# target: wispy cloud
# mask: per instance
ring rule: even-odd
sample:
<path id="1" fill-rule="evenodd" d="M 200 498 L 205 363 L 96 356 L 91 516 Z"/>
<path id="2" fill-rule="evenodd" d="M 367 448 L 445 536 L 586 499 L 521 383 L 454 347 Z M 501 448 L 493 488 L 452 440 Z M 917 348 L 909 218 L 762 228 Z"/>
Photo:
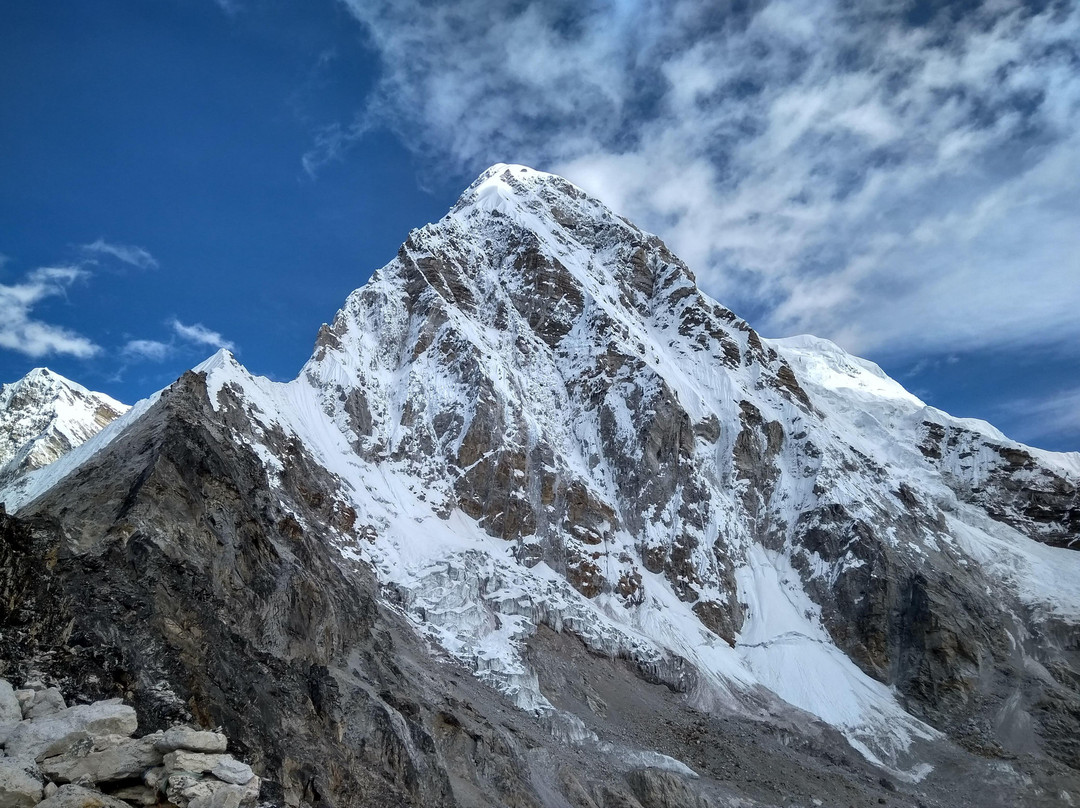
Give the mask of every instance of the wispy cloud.
<path id="1" fill-rule="evenodd" d="M 121 354 L 127 359 L 159 362 L 165 360 L 172 352 L 173 348 L 171 344 L 154 340 L 142 339 L 134 339 L 128 341 L 121 350 Z"/>
<path id="2" fill-rule="evenodd" d="M 80 250 L 86 254 L 111 256 L 126 264 L 142 269 L 155 269 L 160 265 L 150 252 L 141 247 L 107 242 L 102 238 L 98 238 L 96 241 L 80 246 Z"/>
<path id="3" fill-rule="evenodd" d="M 301 158 L 302 167 L 310 179 L 316 179 L 320 171 L 329 164 L 342 160 L 370 129 L 370 123 L 364 118 L 358 117 L 350 125 L 344 126 L 336 122 L 319 128 L 313 135 L 313 145 Z"/>
<path id="4" fill-rule="evenodd" d="M 1025 436 L 1028 440 L 1043 438 L 1050 436 L 1074 438 L 1080 436 L 1080 386 L 1070 389 L 1062 390 L 1050 396 L 1036 399 L 1022 398 L 1011 402 L 1002 408 L 1003 413 L 1018 419 L 1024 424 Z"/>
<path id="5" fill-rule="evenodd" d="M 219 8 L 229 16 L 234 16 L 243 10 L 243 5 L 237 0 L 213 0 Z"/>
<path id="6" fill-rule="evenodd" d="M 929 371 L 933 372 L 941 370 L 944 366 L 955 365 L 961 361 L 959 356 L 955 354 L 949 354 L 945 356 L 926 356 L 919 359 L 901 376 L 906 379 L 912 379 Z"/>
<path id="7" fill-rule="evenodd" d="M 74 283 L 87 277 L 88 273 L 75 266 L 40 267 L 28 273 L 20 282 L 7 285 L 0 283 L 0 348 L 16 351 L 34 358 L 58 354 L 89 358 L 100 351 L 100 347 L 87 338 L 67 328 L 47 323 L 33 316 L 34 307 L 46 298 L 65 295 L 68 288 Z"/>
<path id="8" fill-rule="evenodd" d="M 461 0 L 433 5 L 422 0 L 341 0 L 363 25 L 383 61 L 383 80 L 365 114 L 390 126 L 417 151 L 460 173 L 473 173 L 495 161 L 520 161 L 562 173 L 666 239 L 694 266 L 704 287 L 773 335 L 809 331 L 832 337 L 852 350 L 917 353 L 1010 346 L 1080 339 L 1080 222 L 1080 5 L 1052 3 L 1035 10 L 1003 0 L 962 7 L 947 4 L 917 25 L 903 3 L 770 0 L 735 11 L 690 0 L 661 0 L 525 3 Z M 329 131 L 323 152 L 338 160 L 349 140 Z"/>
<path id="9" fill-rule="evenodd" d="M 189 342 L 216 348 L 224 348 L 231 351 L 235 349 L 235 343 L 224 338 L 221 334 L 198 323 L 187 325 L 176 319 L 172 319 L 169 324 L 177 336 Z"/>

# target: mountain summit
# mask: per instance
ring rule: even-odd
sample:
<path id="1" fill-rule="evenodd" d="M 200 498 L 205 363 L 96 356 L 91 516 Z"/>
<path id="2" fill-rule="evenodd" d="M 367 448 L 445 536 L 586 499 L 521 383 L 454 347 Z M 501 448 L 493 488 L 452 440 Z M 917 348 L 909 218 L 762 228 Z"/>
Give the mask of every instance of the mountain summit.
<path id="1" fill-rule="evenodd" d="M 657 237 L 642 231 L 566 180 L 521 166 L 497 165 L 483 173 L 442 220 L 411 232 L 396 257 L 347 299 L 295 380 L 279 384 L 250 374 L 227 351 L 218 354 L 66 456 L 50 473 L 30 472 L 0 494 L 18 519 L 42 531 L 39 552 L 58 551 L 65 560 L 50 585 L 67 592 L 104 568 L 107 588 L 74 621 L 76 637 L 102 645 L 144 712 L 170 719 L 186 710 L 264 752 L 259 773 L 290 804 L 673 806 L 780 803 L 792 795 L 818 803 L 1060 804 L 1060 793 L 1079 792 L 1080 660 L 1073 637 L 1080 620 L 1080 455 L 1044 452 L 1012 442 L 985 423 L 951 417 L 926 405 L 873 365 L 813 336 L 770 341 L 699 289 L 693 274 Z M 102 672 L 90 663 L 60 670 L 82 688 Z M 19 657 L 33 664 L 58 650 L 40 638 Z M 137 603 L 138 620 L 116 606 Z"/>
<path id="2" fill-rule="evenodd" d="M 47 368 L 36 368 L 15 383 L 0 385 L 0 481 L 9 480 L 18 474 L 45 466 L 87 440 L 129 408 L 102 393 L 94 393 Z"/>

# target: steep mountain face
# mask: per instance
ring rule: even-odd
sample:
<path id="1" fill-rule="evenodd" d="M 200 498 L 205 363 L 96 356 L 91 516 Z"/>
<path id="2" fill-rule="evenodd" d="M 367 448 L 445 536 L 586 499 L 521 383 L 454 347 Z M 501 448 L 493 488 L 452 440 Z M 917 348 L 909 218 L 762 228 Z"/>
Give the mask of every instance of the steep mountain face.
<path id="1" fill-rule="evenodd" d="M 48 369 L 37 368 L 15 383 L 0 385 L 0 485 L 24 473 L 47 465 L 87 440 L 127 410 L 126 406 L 103 394 L 92 392 Z"/>
<path id="2" fill-rule="evenodd" d="M 60 603 L 96 574 L 108 581 L 85 613 L 70 615 L 85 647 L 106 644 L 110 662 L 72 662 L 71 642 L 39 627 L 66 624 L 41 592 L 7 594 L 27 638 L 13 660 L 68 659 L 56 669 L 100 690 L 117 675 L 149 714 L 188 709 L 267 753 L 259 772 L 288 804 L 705 805 L 741 798 L 776 805 L 786 796 L 838 804 L 879 799 L 964 804 L 970 784 L 993 785 L 979 804 L 1055 804 L 1080 788 L 1080 646 L 1080 555 L 1076 552 L 1080 456 L 1043 452 L 1011 442 L 990 426 L 930 409 L 874 366 L 814 337 L 767 340 L 698 289 L 692 273 L 659 239 L 639 230 L 560 177 L 502 164 L 482 174 L 443 220 L 412 232 L 397 257 L 347 300 L 296 380 L 285 385 L 252 376 L 223 351 L 47 469 L 27 474 L 0 492 L 25 534 L 19 564 L 54 555 L 62 560 L 47 582 Z M 764 755 L 769 778 L 748 762 Z"/>

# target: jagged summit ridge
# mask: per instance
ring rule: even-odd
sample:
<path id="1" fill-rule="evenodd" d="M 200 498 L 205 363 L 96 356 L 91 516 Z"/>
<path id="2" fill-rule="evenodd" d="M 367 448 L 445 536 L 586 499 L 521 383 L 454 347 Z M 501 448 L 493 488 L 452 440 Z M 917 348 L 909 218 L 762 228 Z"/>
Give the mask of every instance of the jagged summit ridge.
<path id="1" fill-rule="evenodd" d="M 873 365 L 815 337 L 764 341 L 749 325 L 700 291 L 690 270 L 655 236 L 644 233 L 562 178 L 514 166 L 494 166 L 475 181 L 445 218 L 412 232 L 396 257 L 347 299 L 296 380 L 285 385 L 252 376 L 226 352 L 195 368 L 225 432 L 257 460 L 269 490 L 287 508 L 290 533 L 323 537 L 337 549 L 342 566 L 375 570 L 386 597 L 441 654 L 445 654 L 585 748 L 600 743 L 601 726 L 565 711 L 528 655 L 545 630 L 577 635 L 593 653 L 626 660 L 705 710 L 818 718 L 837 728 L 868 758 L 913 781 L 929 775 L 944 736 L 967 743 L 1027 749 L 1030 731 L 1057 745 L 1076 699 L 1067 672 L 1077 664 L 1070 646 L 1029 641 L 1080 622 L 1080 555 L 1068 550 L 1079 530 L 1076 460 L 1031 449 L 927 407 Z M 123 425 L 72 453 L 68 466 L 100 460 Z M 293 496 L 296 468 L 319 469 L 319 489 L 306 499 Z M 53 481 L 26 486 L 19 504 L 48 501 Z M 1059 672 L 1029 683 L 1033 666 Z"/>

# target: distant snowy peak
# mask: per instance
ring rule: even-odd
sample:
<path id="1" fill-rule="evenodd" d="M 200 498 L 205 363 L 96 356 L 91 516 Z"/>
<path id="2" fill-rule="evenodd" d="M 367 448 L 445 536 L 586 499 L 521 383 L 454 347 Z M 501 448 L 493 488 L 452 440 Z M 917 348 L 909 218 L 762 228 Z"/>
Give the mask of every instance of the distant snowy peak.
<path id="1" fill-rule="evenodd" d="M 36 368 L 18 381 L 0 386 L 0 481 L 8 481 L 26 472 L 48 465 L 92 437 L 130 408 L 107 395 L 91 391 L 46 368 Z"/>
<path id="2" fill-rule="evenodd" d="M 977 505 L 993 518 L 1040 542 L 1075 548 L 1080 527 L 1080 454 L 1058 453 L 1036 449 L 1012 440 L 986 421 L 970 418 L 959 418 L 923 403 L 874 363 L 850 354 L 831 341 L 807 334 L 783 339 L 763 340 L 789 362 L 817 407 L 866 454 L 905 470 L 910 475 L 926 465 L 961 501 Z"/>
<path id="3" fill-rule="evenodd" d="M 763 340 L 773 347 L 793 365 L 803 383 L 839 392 L 857 399 L 870 398 L 895 402 L 899 406 L 916 410 L 927 405 L 886 374 L 877 364 L 848 353 L 832 341 L 810 335 L 800 335 L 781 339 Z"/>

